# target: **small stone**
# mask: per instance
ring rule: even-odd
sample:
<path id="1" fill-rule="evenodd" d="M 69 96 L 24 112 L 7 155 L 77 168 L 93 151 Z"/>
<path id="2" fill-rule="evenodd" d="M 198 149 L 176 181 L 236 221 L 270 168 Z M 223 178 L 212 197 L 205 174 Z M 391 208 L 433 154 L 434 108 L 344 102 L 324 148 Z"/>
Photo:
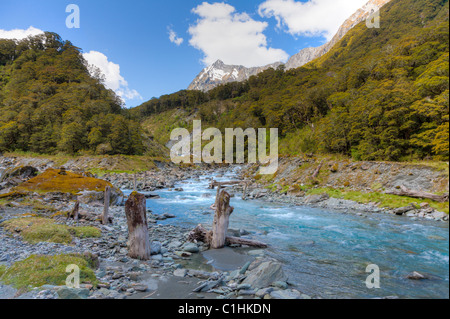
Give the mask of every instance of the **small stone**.
<path id="1" fill-rule="evenodd" d="M 136 291 L 141 292 L 146 292 L 148 290 L 148 286 L 144 284 L 136 284 L 134 285 L 133 286 L 133 287 Z"/>
<path id="2" fill-rule="evenodd" d="M 157 255 L 161 253 L 161 250 L 162 246 L 160 242 L 159 241 L 155 241 L 151 243 L 150 247 L 151 255 Z"/>
<path id="3" fill-rule="evenodd" d="M 239 272 L 239 274 L 245 274 L 245 273 L 248 269 L 251 264 L 251 262 L 247 262 L 241 269 Z"/>
<path id="4" fill-rule="evenodd" d="M 430 207 L 430 204 L 425 202 L 424 202 L 420 204 L 420 208 L 422 209 L 426 209 Z"/>
<path id="5" fill-rule="evenodd" d="M 187 274 L 187 270 L 185 269 L 176 269 L 173 274 L 175 275 L 173 276 L 180 277 L 184 278 Z"/>
<path id="6" fill-rule="evenodd" d="M 175 254 L 180 257 L 186 258 L 191 257 L 192 253 L 181 251 L 176 251 Z"/>
<path id="7" fill-rule="evenodd" d="M 182 246 L 182 243 L 178 241 L 175 240 L 175 241 L 170 242 L 168 246 L 169 249 L 174 249 L 178 248 Z"/>
<path id="8" fill-rule="evenodd" d="M 272 286 L 275 287 L 282 289 L 284 289 L 284 290 L 288 288 L 288 284 L 285 282 L 279 281 L 277 281 L 273 283 Z"/>
<path id="9" fill-rule="evenodd" d="M 261 289 L 258 290 L 255 295 L 256 295 L 256 297 L 262 298 L 267 295 L 270 295 L 271 292 L 274 291 L 274 288 L 270 287 L 269 288 L 265 288 Z"/>
<path id="10" fill-rule="evenodd" d="M 252 288 L 250 284 L 241 284 L 237 286 L 237 290 L 247 290 Z"/>
<path id="11" fill-rule="evenodd" d="M 249 289 L 247 290 L 240 290 L 238 294 L 241 296 L 248 296 L 255 295 L 256 293 L 256 291 L 254 290 Z"/>
<path id="12" fill-rule="evenodd" d="M 183 249 L 185 252 L 194 253 L 198 253 L 199 251 L 199 250 L 198 246 L 194 243 L 189 243 L 185 245 Z"/>
<path id="13" fill-rule="evenodd" d="M 429 279 L 426 276 L 419 273 L 415 271 L 413 272 L 408 275 L 407 276 L 408 279 L 415 280 L 420 280 Z"/>

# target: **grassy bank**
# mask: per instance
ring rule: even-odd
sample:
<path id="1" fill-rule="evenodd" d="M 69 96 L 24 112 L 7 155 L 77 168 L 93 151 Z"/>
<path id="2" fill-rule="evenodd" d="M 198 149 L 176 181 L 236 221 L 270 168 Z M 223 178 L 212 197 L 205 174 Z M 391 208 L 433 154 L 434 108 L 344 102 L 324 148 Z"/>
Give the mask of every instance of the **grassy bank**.
<path id="1" fill-rule="evenodd" d="M 83 238 L 97 238 L 101 236 L 101 232 L 98 228 L 87 226 L 73 227 L 57 224 L 51 219 L 31 217 L 32 218 L 23 218 L 11 219 L 0 224 L 5 230 L 12 234 L 20 233 L 24 240 L 31 243 L 48 242 L 70 244 L 74 237 Z"/>
<path id="2" fill-rule="evenodd" d="M 0 281 L 8 285 L 11 285 L 17 289 L 26 291 L 34 287 L 40 287 L 44 285 L 53 285 L 58 286 L 65 285 L 67 277 L 69 274 L 66 270 L 68 265 L 75 265 L 79 267 L 80 271 L 80 283 L 89 283 L 97 286 L 98 281 L 95 275 L 94 270 L 96 266 L 92 260 L 86 256 L 75 254 L 59 255 L 53 256 L 33 255 L 24 260 L 16 262 L 9 268 L 0 265 Z"/>
<path id="3" fill-rule="evenodd" d="M 433 208 L 439 211 L 449 214 L 449 203 L 440 203 L 427 199 L 421 199 L 409 197 L 386 194 L 378 192 L 366 192 L 345 190 L 330 188 L 314 188 L 316 189 L 311 189 L 306 192 L 307 195 L 327 194 L 331 197 L 339 199 L 350 200 L 363 204 L 374 203 L 379 207 L 392 209 L 409 206 L 412 203 L 420 204 L 418 203 L 428 203 Z"/>

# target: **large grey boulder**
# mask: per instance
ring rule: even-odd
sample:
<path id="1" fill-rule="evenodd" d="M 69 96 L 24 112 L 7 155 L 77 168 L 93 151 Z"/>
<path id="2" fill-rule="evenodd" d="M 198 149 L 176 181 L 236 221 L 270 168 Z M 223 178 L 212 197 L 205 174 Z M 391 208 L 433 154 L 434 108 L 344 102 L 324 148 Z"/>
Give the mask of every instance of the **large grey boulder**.
<path id="1" fill-rule="evenodd" d="M 257 267 L 251 271 L 247 272 L 247 278 L 243 282 L 243 284 L 248 284 L 255 288 L 263 288 L 271 286 L 273 282 L 282 281 L 287 281 L 287 277 L 283 271 L 282 266 L 279 262 L 272 261 L 268 261 L 262 263 Z"/>
<path id="2" fill-rule="evenodd" d="M 305 198 L 305 203 L 308 204 L 316 204 L 324 201 L 329 199 L 331 197 L 326 193 L 322 193 L 324 194 L 316 195 L 310 195 Z"/>

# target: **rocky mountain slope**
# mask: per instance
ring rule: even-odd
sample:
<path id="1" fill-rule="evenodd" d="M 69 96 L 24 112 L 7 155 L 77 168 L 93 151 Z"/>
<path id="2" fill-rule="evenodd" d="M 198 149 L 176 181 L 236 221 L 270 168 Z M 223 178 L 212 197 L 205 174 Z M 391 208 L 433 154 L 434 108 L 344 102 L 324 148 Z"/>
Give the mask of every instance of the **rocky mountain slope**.
<path id="1" fill-rule="evenodd" d="M 245 66 L 227 65 L 220 60 L 204 69 L 194 80 L 189 86 L 188 90 L 208 91 L 219 85 L 237 81 L 241 82 L 270 68 L 275 69 L 284 64 L 280 62 L 260 67 L 246 68 Z M 291 57 L 285 65 L 287 70 L 300 67 L 329 52 L 333 46 L 339 42 L 352 28 L 369 17 L 371 13 L 375 12 L 391 0 L 370 0 L 366 5 L 356 11 L 350 18 L 345 21 L 331 41 L 317 48 L 306 48 Z"/>

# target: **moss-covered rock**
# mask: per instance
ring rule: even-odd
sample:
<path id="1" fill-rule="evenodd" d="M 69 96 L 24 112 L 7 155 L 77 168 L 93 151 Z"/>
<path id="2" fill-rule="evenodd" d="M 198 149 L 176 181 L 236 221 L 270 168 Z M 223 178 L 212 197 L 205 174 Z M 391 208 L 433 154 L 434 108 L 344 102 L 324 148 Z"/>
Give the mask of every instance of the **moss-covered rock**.
<path id="1" fill-rule="evenodd" d="M 107 181 L 59 169 L 48 169 L 43 173 L 15 187 L 10 195 L 23 194 L 34 192 L 42 194 L 53 193 L 58 193 L 74 195 L 75 196 L 88 194 L 92 194 L 94 200 L 87 202 L 98 201 L 102 201 L 104 197 L 104 192 L 107 186 L 111 188 L 111 205 L 116 203 L 124 196 L 122 192 Z"/>
<path id="2" fill-rule="evenodd" d="M 22 184 L 15 188 L 16 191 L 35 192 L 41 193 L 56 192 L 78 194 L 83 191 L 104 191 L 107 186 L 113 187 L 109 182 L 103 180 L 85 176 L 67 171 L 63 175 L 61 170 L 53 169 L 48 169 L 43 173 L 36 177 Z"/>

